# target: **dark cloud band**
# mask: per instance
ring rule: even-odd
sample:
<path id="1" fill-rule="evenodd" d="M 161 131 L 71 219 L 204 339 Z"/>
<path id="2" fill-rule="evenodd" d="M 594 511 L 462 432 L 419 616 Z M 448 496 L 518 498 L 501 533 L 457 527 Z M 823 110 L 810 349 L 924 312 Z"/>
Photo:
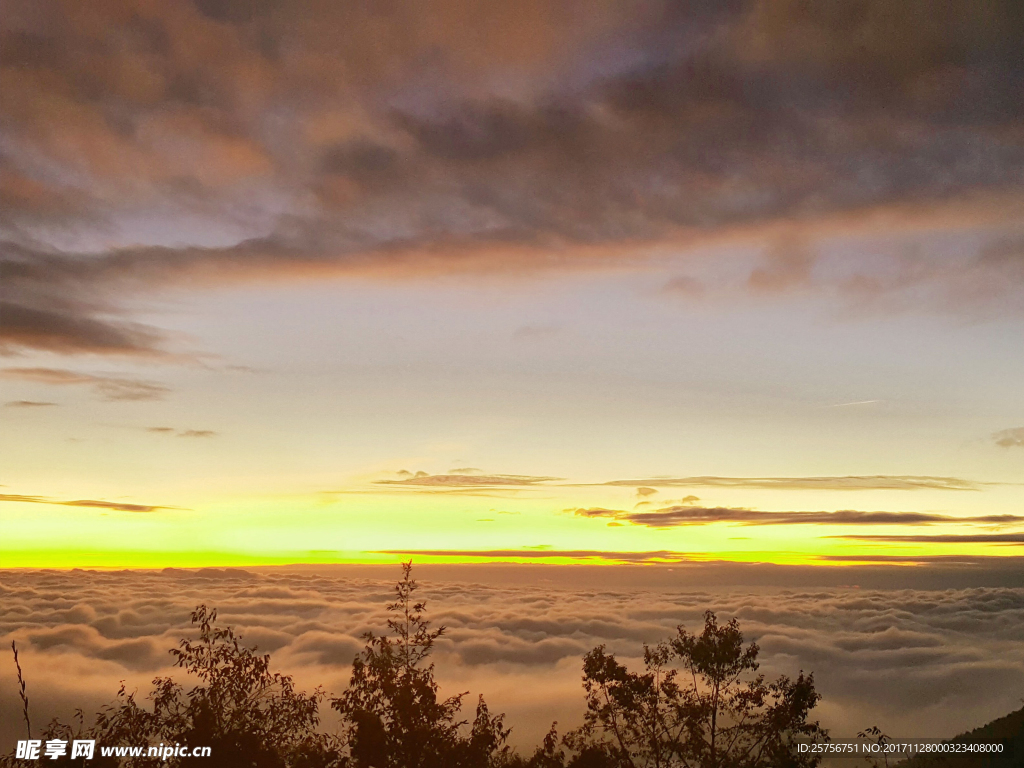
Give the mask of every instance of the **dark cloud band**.
<path id="1" fill-rule="evenodd" d="M 1024 517 L 1011 514 L 963 517 L 931 513 L 846 510 L 811 512 L 783 512 L 728 508 L 710 508 L 691 506 L 673 506 L 654 511 L 629 511 L 600 508 L 576 509 L 575 515 L 587 518 L 606 518 L 654 528 L 663 528 L 721 523 L 737 523 L 743 525 L 906 525 L 915 526 L 942 523 L 949 524 L 1024 525 Z"/>
<path id="2" fill-rule="evenodd" d="M 568 559 L 580 561 L 591 560 L 600 560 L 625 563 L 644 562 L 684 562 L 689 559 L 686 553 L 667 551 L 646 551 L 642 552 L 587 550 L 557 550 L 545 549 L 475 550 L 382 550 L 381 554 L 393 554 L 407 556 L 449 557 L 470 559 L 485 558 L 490 560 L 503 558 L 536 560 L 555 559 Z"/>
<path id="3" fill-rule="evenodd" d="M 925 543 L 958 544 L 988 543 L 995 544 L 1024 544 L 1024 533 L 995 533 L 991 534 L 945 534 L 923 535 L 894 535 L 890 536 L 878 535 L 849 535 L 834 538 L 854 539 L 864 541 L 874 541 L 896 543 Z"/>
<path id="4" fill-rule="evenodd" d="M 179 509 L 175 507 L 137 504 L 133 503 L 83 499 L 84 500 L 59 500 L 40 496 L 5 494 L 0 494 L 0 502 L 28 503 L 77 507 L 139 513 L 146 513 L 161 510 Z"/>

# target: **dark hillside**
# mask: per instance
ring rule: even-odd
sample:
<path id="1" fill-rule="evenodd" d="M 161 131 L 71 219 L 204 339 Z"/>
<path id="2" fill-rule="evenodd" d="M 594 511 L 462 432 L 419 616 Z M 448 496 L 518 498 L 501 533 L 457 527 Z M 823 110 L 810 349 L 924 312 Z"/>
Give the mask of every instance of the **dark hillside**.
<path id="1" fill-rule="evenodd" d="M 1007 715 L 966 733 L 957 736 L 949 741 L 956 743 L 973 743 L 978 744 L 1001 741 L 1007 744 L 1004 753 L 998 756 L 994 755 L 920 756 L 898 763 L 899 768 L 1024 768 L 1024 707 Z"/>

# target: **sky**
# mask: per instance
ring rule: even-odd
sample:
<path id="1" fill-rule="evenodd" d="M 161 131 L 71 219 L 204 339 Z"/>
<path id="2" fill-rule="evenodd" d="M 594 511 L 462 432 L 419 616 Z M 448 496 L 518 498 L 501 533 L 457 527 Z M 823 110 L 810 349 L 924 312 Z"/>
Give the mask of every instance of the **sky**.
<path id="1" fill-rule="evenodd" d="M 1024 551 L 1024 60 L 1024 9 L 1019 2 L 634 1 L 481 3 L 458 0 L 363 4 L 237 0 L 74 2 L 3 0 L 0 44 L 0 567 L 243 566 L 304 563 L 485 562 L 637 564 L 733 561 L 834 567 L 878 565 L 986 567 Z"/>

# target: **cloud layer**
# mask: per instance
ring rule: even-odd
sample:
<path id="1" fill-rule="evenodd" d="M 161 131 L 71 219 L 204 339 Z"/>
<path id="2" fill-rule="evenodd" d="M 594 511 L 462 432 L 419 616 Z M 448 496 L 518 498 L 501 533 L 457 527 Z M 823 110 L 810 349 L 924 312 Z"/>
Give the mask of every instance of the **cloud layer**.
<path id="1" fill-rule="evenodd" d="M 896 292 L 920 302 L 970 302 L 1021 309 L 1022 241 L 1010 230 L 954 261 L 909 251 L 829 275 L 809 239 L 788 231 L 808 221 L 870 210 L 922 211 L 946 225 L 951 217 L 929 210 L 969 198 L 982 220 L 1011 221 L 1019 215 L 1024 174 L 1021 128 L 1024 78 L 1017 50 L 1024 14 L 1013 0 L 990 3 L 985 14 L 964 0 L 936 9 L 926 0 L 845 3 L 749 0 L 679 4 L 662 0 L 613 0 L 585 8 L 540 0 L 511 8 L 442 0 L 381 11 L 337 4 L 211 0 L 155 6 L 140 2 L 77 8 L 26 0 L 8 4 L 0 44 L 5 113 L 0 130 L 0 191 L 5 349 L 134 355 L 163 354 L 162 332 L 125 320 L 124 297 L 153 282 L 249 279 L 260 274 L 534 269 L 630 258 L 646 247 L 744 227 L 783 226 L 738 285 L 751 294 L 770 295 L 824 284 L 855 300 Z M 700 294 L 701 280 L 683 275 L 674 282 Z"/>
<path id="2" fill-rule="evenodd" d="M 454 571 L 443 578 L 421 575 L 430 618 L 450 629 L 438 647 L 438 675 L 446 691 L 484 692 L 493 709 L 508 711 L 519 744 L 537 743 L 554 718 L 565 728 L 581 721 L 583 697 L 580 685 L 580 656 L 599 643 L 635 664 L 644 643 L 664 638 L 681 622 L 693 630 L 709 607 L 723 617 L 737 616 L 747 638 L 758 642 L 766 675 L 812 670 L 824 696 L 819 715 L 838 734 L 848 735 L 874 722 L 896 735 L 943 736 L 1014 710 L 1024 678 L 1024 589 L 980 588 L 931 591 L 793 587 L 787 589 L 711 588 L 713 571 L 654 568 L 591 571 L 529 567 L 501 571 L 485 584 L 464 581 L 471 571 Z M 69 718 L 75 706 L 91 708 L 111 699 L 121 679 L 145 692 L 152 676 L 171 671 L 169 653 L 187 626 L 189 611 L 200 601 L 218 607 L 222 620 L 240 630 L 245 640 L 272 654 L 275 668 L 294 674 L 308 689 L 320 683 L 335 693 L 345 686 L 351 661 L 362 645 L 360 633 L 383 627 L 391 592 L 390 569 L 334 571 L 314 568 L 290 572 L 282 569 L 139 572 L 0 571 L 0 642 L 18 641 L 35 719 L 41 722 L 56 714 Z M 19 711 L 10 659 L 0 662 L 0 739 L 13 739 Z M 827 569 L 857 578 L 855 569 Z"/>

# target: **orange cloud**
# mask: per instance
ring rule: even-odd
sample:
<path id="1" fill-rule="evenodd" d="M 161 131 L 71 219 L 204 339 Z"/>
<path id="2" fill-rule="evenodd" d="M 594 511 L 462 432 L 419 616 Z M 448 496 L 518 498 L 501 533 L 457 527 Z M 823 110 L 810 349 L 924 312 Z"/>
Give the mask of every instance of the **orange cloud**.
<path id="1" fill-rule="evenodd" d="M 128 512 L 145 513 L 162 510 L 179 509 L 176 507 L 162 506 L 95 500 L 57 500 L 39 496 L 0 494 L 0 502 L 29 503 L 77 507 L 103 509 Z"/>

